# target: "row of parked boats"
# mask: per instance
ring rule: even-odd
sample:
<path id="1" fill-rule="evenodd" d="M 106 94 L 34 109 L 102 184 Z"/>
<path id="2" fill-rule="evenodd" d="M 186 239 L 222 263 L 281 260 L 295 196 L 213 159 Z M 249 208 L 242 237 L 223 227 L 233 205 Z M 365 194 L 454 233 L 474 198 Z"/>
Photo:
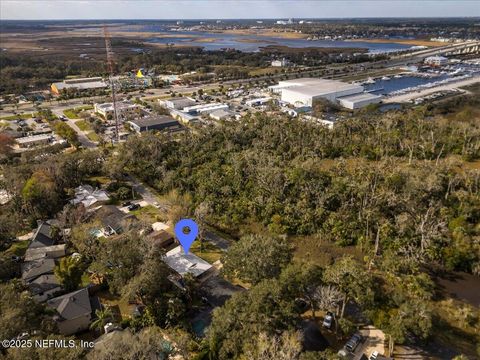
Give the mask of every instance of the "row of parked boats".
<path id="1" fill-rule="evenodd" d="M 393 79 L 397 79 L 408 76 L 411 77 L 416 77 L 428 79 L 436 78 L 441 76 L 446 75 L 454 77 L 457 77 L 465 73 L 465 69 L 461 68 L 454 69 L 448 69 L 453 71 L 442 70 L 442 71 L 436 70 L 438 71 L 420 72 L 404 73 L 398 74 L 391 76 L 384 76 L 380 78 L 375 78 L 369 77 L 366 81 L 356 82 L 356 84 L 363 85 L 367 85 L 374 84 L 380 80 L 385 81 L 389 81 Z"/>
<path id="2" fill-rule="evenodd" d="M 412 87 L 409 87 L 395 91 L 392 92 L 387 95 L 392 96 L 400 95 L 412 92 L 419 91 L 444 85 L 450 83 L 470 78 L 474 75 L 470 74 L 466 74 L 459 76 L 455 77 L 451 77 L 444 79 L 428 83 L 427 83 Z"/>

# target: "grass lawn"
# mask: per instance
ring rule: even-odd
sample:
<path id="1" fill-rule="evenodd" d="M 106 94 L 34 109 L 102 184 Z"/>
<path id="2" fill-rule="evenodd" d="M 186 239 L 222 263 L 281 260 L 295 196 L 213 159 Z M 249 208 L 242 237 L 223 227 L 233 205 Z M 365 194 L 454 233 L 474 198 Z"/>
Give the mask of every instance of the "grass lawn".
<path id="1" fill-rule="evenodd" d="M 67 109 L 63 111 L 64 115 L 69 118 L 72 119 L 77 119 L 80 112 L 84 110 L 89 110 L 93 109 L 93 106 L 88 105 L 86 106 L 82 106 L 70 109 Z"/>
<path id="2" fill-rule="evenodd" d="M 111 307 L 114 314 L 118 311 L 123 319 L 130 318 L 133 309 L 133 305 L 130 305 L 127 300 L 120 297 L 112 294 L 108 291 L 102 291 L 97 294 L 99 298 L 102 305 Z"/>
<path id="3" fill-rule="evenodd" d="M 92 132 L 87 133 L 86 135 L 91 141 L 98 142 L 100 141 L 100 139 L 99 135 L 92 131 Z"/>
<path id="4" fill-rule="evenodd" d="M 191 252 L 203 259 L 211 264 L 220 259 L 224 252 L 213 244 L 204 240 L 203 245 L 203 250 L 201 247 L 201 242 L 195 240 L 190 249 Z"/>
<path id="5" fill-rule="evenodd" d="M 155 207 L 151 205 L 147 205 L 147 206 L 139 208 L 139 209 L 132 211 L 129 213 L 134 215 L 141 220 L 144 220 L 148 222 L 154 222 L 159 221 L 159 216 L 161 216 L 161 214 L 160 210 Z"/>
<path id="6" fill-rule="evenodd" d="M 83 131 L 88 131 L 92 130 L 90 123 L 85 120 L 80 120 L 75 122 L 75 124 Z"/>
<path id="7" fill-rule="evenodd" d="M 10 121 L 20 119 L 29 119 L 34 117 L 38 114 L 36 113 L 29 113 L 27 114 L 21 114 L 13 115 L 5 117 L 0 118 L 0 120 L 5 120 Z"/>

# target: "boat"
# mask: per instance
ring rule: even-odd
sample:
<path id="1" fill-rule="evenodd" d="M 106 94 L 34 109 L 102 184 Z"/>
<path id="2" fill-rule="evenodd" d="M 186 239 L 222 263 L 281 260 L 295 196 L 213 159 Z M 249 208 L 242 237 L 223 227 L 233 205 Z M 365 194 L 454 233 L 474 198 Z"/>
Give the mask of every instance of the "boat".
<path id="1" fill-rule="evenodd" d="M 387 76 L 384 76 L 380 79 L 384 81 L 388 81 L 391 79 Z"/>
<path id="2" fill-rule="evenodd" d="M 393 77 L 396 78 L 399 79 L 397 78 L 402 78 L 402 76 L 398 74 Z"/>
<path id="3" fill-rule="evenodd" d="M 363 83 L 368 84 L 374 84 L 375 82 L 375 80 L 374 80 L 370 77 Z"/>

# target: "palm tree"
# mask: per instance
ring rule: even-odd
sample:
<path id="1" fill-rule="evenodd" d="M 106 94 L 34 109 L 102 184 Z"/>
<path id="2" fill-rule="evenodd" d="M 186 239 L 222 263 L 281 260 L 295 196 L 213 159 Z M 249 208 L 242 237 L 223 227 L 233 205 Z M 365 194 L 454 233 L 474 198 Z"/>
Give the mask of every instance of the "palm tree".
<path id="1" fill-rule="evenodd" d="M 109 322 L 113 316 L 113 314 L 110 308 L 111 307 L 106 307 L 102 309 L 97 309 L 95 312 L 97 318 L 90 324 L 90 328 L 93 329 L 98 329 L 102 331 L 105 325 L 105 324 Z"/>

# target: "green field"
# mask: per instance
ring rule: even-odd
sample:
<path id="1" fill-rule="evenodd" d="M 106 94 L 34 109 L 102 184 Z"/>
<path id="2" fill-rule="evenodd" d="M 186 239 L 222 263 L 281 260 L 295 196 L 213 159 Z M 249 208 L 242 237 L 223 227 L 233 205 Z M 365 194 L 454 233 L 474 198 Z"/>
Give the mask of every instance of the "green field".
<path id="1" fill-rule="evenodd" d="M 210 242 L 204 241 L 203 244 L 199 241 L 195 241 L 192 245 L 190 249 L 191 252 L 203 259 L 211 264 L 220 259 L 223 254 L 222 250 Z"/>
<path id="2" fill-rule="evenodd" d="M 159 217 L 162 213 L 157 208 L 151 205 L 147 205 L 136 210 L 129 212 L 134 215 L 141 220 L 143 220 L 149 222 L 155 222 L 160 220 Z"/>
<path id="3" fill-rule="evenodd" d="M 28 114 L 21 114 L 13 115 L 5 117 L 0 118 L 0 120 L 4 120 L 9 121 L 20 119 L 27 119 L 32 118 L 38 115 L 38 113 L 30 113 Z"/>
<path id="4" fill-rule="evenodd" d="M 99 135 L 92 131 L 92 132 L 87 133 L 87 136 L 91 141 L 98 142 L 100 141 L 100 139 Z"/>
<path id="5" fill-rule="evenodd" d="M 93 106 L 87 105 L 86 106 L 82 106 L 70 109 L 67 109 L 63 111 L 64 115 L 69 118 L 72 119 L 77 119 L 80 112 L 85 110 L 89 110 L 93 109 Z"/>
<path id="6" fill-rule="evenodd" d="M 89 123 L 85 120 L 80 120 L 75 122 L 75 124 L 83 131 L 88 131 L 92 130 L 92 129 Z"/>

